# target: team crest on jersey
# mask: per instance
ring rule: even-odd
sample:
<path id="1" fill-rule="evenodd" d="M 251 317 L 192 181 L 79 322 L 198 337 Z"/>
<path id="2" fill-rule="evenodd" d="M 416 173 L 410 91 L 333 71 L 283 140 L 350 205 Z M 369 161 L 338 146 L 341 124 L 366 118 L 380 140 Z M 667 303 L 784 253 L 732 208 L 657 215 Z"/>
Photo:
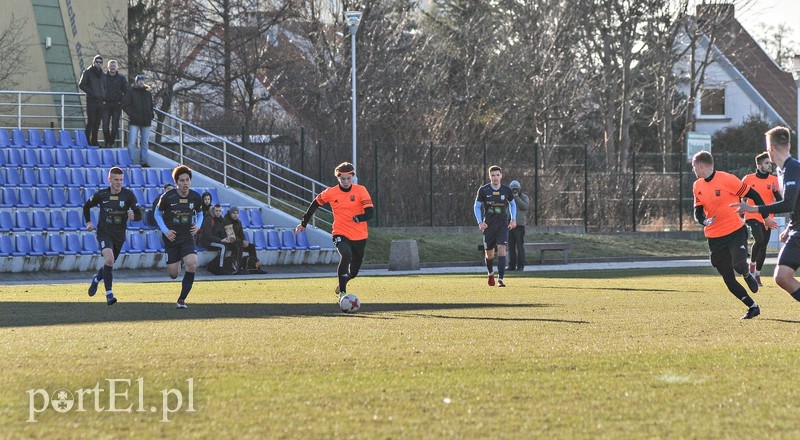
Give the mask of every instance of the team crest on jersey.
<path id="1" fill-rule="evenodd" d="M 355 201 L 355 197 L 354 195 L 350 195 L 350 200 L 351 202 Z"/>
<path id="2" fill-rule="evenodd" d="M 194 203 L 192 202 L 193 203 L 189 203 L 189 209 L 193 209 L 194 207 Z"/>
<path id="3" fill-rule="evenodd" d="M 505 200 L 505 195 L 501 195 L 500 198 L 501 200 Z"/>
<path id="4" fill-rule="evenodd" d="M 719 190 L 715 190 L 715 194 L 717 197 L 721 196 L 721 191 Z"/>
<path id="5" fill-rule="evenodd" d="M 119 203 L 120 208 L 124 207 L 125 203 L 123 200 L 120 200 Z"/>

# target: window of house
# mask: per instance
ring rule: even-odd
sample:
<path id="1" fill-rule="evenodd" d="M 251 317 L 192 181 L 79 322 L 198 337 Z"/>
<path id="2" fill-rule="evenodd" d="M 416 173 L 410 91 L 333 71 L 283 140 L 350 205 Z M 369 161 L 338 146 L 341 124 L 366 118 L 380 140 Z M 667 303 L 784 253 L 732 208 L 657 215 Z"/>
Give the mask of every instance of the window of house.
<path id="1" fill-rule="evenodd" d="M 725 89 L 720 88 L 718 89 L 707 88 L 702 90 L 700 104 L 701 115 L 725 115 Z"/>

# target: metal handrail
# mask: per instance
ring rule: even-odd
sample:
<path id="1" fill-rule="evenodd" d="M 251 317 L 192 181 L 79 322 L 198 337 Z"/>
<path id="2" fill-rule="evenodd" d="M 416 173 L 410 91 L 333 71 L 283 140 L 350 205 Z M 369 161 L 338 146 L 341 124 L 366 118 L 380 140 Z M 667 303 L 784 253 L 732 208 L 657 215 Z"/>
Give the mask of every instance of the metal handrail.
<path id="1" fill-rule="evenodd" d="M 19 91 L 0 90 L 0 120 L 6 119 L 15 121 L 15 129 L 26 129 L 55 128 L 55 124 L 37 124 L 23 125 L 23 121 L 52 120 L 56 118 L 59 122 L 59 129 L 66 129 L 67 121 L 75 121 L 78 125 L 82 125 L 84 120 L 83 112 L 84 106 L 80 104 L 70 104 L 66 98 L 71 96 L 79 99 L 86 94 L 82 92 L 53 92 Z M 30 101 L 37 96 L 49 96 L 53 98 L 53 103 L 38 103 Z M 4 109 L 14 109 L 13 113 L 6 113 Z M 73 110 L 76 116 L 68 114 L 69 110 Z M 7 96 L 13 97 L 8 101 L 3 100 Z M 30 113 L 27 109 L 34 109 Z"/>

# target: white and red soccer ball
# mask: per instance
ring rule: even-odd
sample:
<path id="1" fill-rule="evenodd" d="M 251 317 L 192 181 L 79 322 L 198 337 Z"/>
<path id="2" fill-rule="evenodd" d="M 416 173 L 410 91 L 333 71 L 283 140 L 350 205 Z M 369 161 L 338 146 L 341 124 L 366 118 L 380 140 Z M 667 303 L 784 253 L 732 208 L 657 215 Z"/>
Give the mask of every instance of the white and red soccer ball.
<path id="1" fill-rule="evenodd" d="M 342 297 L 339 301 L 339 305 L 342 312 L 347 313 L 356 313 L 360 309 L 361 305 L 359 298 L 353 294 L 349 293 Z"/>

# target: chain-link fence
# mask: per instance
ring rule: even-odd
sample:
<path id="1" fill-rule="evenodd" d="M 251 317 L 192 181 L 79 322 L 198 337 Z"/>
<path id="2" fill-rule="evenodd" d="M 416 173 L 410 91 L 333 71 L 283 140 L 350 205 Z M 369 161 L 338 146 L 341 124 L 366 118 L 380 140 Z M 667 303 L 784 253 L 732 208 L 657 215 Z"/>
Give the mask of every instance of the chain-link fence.
<path id="1" fill-rule="evenodd" d="M 588 232 L 688 230 L 699 229 L 693 219 L 692 183 L 696 180 L 689 161 L 684 154 L 665 155 L 646 153 L 632 154 L 611 164 L 604 152 L 577 145 L 544 145 L 530 144 L 508 145 L 478 144 L 456 145 L 413 145 L 376 142 L 358 144 L 357 156 L 358 182 L 368 188 L 375 202 L 378 226 L 460 226 L 474 223 L 472 206 L 477 188 L 488 181 L 487 167 L 496 164 L 504 168 L 504 184 L 517 179 L 530 198 L 531 205 L 527 212 L 528 225 L 555 226 L 582 226 Z M 319 141 L 315 144 L 305 145 L 300 155 L 292 154 L 289 166 L 323 182 L 334 184 L 333 170 L 340 162 L 352 160 L 352 145 L 348 142 Z M 716 169 L 730 172 L 740 177 L 755 171 L 754 155 L 715 153 Z"/>

